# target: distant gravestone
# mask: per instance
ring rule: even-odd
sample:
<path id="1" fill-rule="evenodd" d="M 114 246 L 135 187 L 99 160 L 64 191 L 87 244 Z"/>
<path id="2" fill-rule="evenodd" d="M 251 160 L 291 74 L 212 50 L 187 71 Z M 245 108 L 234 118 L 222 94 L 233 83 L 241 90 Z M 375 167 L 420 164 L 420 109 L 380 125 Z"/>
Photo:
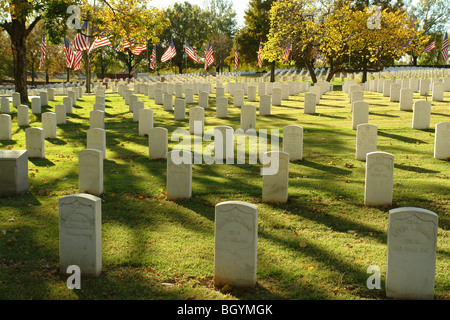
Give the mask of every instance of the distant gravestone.
<path id="1" fill-rule="evenodd" d="M 214 263 L 214 283 L 216 287 L 222 287 L 226 285 L 234 287 L 254 287 L 256 283 L 257 259 L 258 216 L 258 207 L 249 203 L 238 201 L 228 201 L 217 204 L 215 208 L 215 240 Z"/>
<path id="2" fill-rule="evenodd" d="M 424 129 L 428 129 L 430 125 L 431 109 L 431 101 L 419 100 L 415 102 L 414 103 L 413 109 L 412 128 L 415 129 L 422 130 Z"/>
<path id="3" fill-rule="evenodd" d="M 57 125 L 61 125 L 66 124 L 66 109 L 64 105 L 62 104 L 57 104 L 59 105 L 55 105 L 55 107 L 56 121 Z"/>
<path id="4" fill-rule="evenodd" d="M 186 116 L 186 104 L 184 99 L 177 99 L 175 100 L 174 109 L 174 120 L 185 120 Z"/>
<path id="5" fill-rule="evenodd" d="M 164 100 L 163 91 L 162 89 L 155 89 L 154 92 L 154 101 L 156 105 L 162 105 L 164 104 Z"/>
<path id="6" fill-rule="evenodd" d="M 307 114 L 315 114 L 316 112 L 316 94 L 311 92 L 306 92 L 304 96 L 304 113 Z"/>
<path id="7" fill-rule="evenodd" d="M 203 135 L 204 129 L 204 108 L 200 107 L 193 107 L 189 108 L 189 130 L 190 134 Z"/>
<path id="8" fill-rule="evenodd" d="M 390 87 L 390 102 L 399 102 L 400 98 L 400 96 L 401 84 L 396 83 L 392 83 Z"/>
<path id="9" fill-rule="evenodd" d="M 218 126 L 214 128 L 214 154 L 215 163 L 222 164 L 226 161 L 226 163 L 233 163 L 234 159 L 234 131 L 232 127 L 228 126 Z"/>
<path id="10" fill-rule="evenodd" d="M 364 99 L 364 92 L 361 90 L 353 90 L 351 93 L 350 103 L 352 104 L 354 102 L 359 101 L 363 101 Z"/>
<path id="11" fill-rule="evenodd" d="M 102 151 L 94 149 L 84 149 L 79 152 L 79 160 L 78 164 L 79 168 L 79 192 L 82 193 L 91 193 L 89 194 L 99 195 L 103 193 L 103 155 Z"/>
<path id="12" fill-rule="evenodd" d="M 3 113 L 10 113 L 10 103 L 8 97 L 0 97 L 1 104 L 0 108 L 0 112 Z"/>
<path id="13" fill-rule="evenodd" d="M 200 91 L 199 94 L 199 107 L 206 109 L 209 107 L 209 91 Z"/>
<path id="14" fill-rule="evenodd" d="M 262 198 L 262 202 L 267 203 L 286 203 L 288 198 L 289 165 L 289 155 L 287 152 L 279 151 L 270 151 L 264 153 L 262 161 L 263 165 L 263 169 L 267 170 L 267 174 L 263 174 Z"/>
<path id="15" fill-rule="evenodd" d="M 430 80 L 428 79 L 422 79 L 420 80 L 419 91 L 419 95 L 424 96 L 428 94 L 430 87 Z"/>
<path id="16" fill-rule="evenodd" d="M 0 197 L 7 196 L 12 196 L 29 191 L 28 190 L 28 158 L 26 150 L 0 150 Z"/>
<path id="17" fill-rule="evenodd" d="M 364 206 L 387 206 L 392 205 L 393 183 L 394 159 L 394 155 L 384 152 L 377 151 L 375 152 L 367 153 L 366 158 L 365 186 L 364 201 Z"/>
<path id="18" fill-rule="evenodd" d="M 28 126 L 29 124 L 29 110 L 28 106 L 24 105 L 19 105 L 17 108 L 17 119 L 18 125 L 19 127 L 24 126 Z"/>
<path id="19" fill-rule="evenodd" d="M 155 127 L 150 129 L 148 135 L 149 141 L 149 160 L 158 159 L 166 159 L 168 151 L 168 129 L 161 127 Z"/>
<path id="20" fill-rule="evenodd" d="M 401 299 L 409 299 L 432 300 L 434 297 L 434 289 L 436 262 L 438 215 L 435 213 L 425 209 L 409 207 L 403 207 L 394 209 L 389 211 L 388 233 L 387 240 L 386 283 L 386 295 L 388 298 Z"/>
<path id="21" fill-rule="evenodd" d="M 393 82 L 390 80 L 385 80 L 383 83 L 383 97 L 389 97 L 390 95 L 390 87 Z"/>
<path id="22" fill-rule="evenodd" d="M 145 105 L 143 101 L 135 101 L 133 105 L 133 122 L 139 122 L 139 111 L 145 108 Z"/>
<path id="23" fill-rule="evenodd" d="M 245 131 L 249 129 L 256 129 L 256 106 L 252 105 L 245 105 L 241 107 L 240 125 L 241 129 Z"/>
<path id="24" fill-rule="evenodd" d="M 104 129 L 105 127 L 104 120 L 105 112 L 99 110 L 95 110 L 90 112 L 90 128 L 97 128 Z"/>
<path id="25" fill-rule="evenodd" d="M 168 152 L 167 161 L 167 176 L 166 180 L 167 196 L 167 200 L 177 200 L 190 199 L 192 195 L 192 152 L 184 150 L 175 150 Z M 188 159 L 188 161 L 181 161 L 181 159 Z"/>
<path id="26" fill-rule="evenodd" d="M 405 111 L 413 110 L 413 90 L 410 88 L 402 88 L 400 92 L 399 107 L 400 110 L 404 110 Z"/>
<path id="27" fill-rule="evenodd" d="M 70 97 L 64 97 L 63 99 L 63 103 L 66 109 L 66 113 L 68 114 L 72 114 L 73 112 L 73 105 L 72 98 Z"/>
<path id="28" fill-rule="evenodd" d="M 281 106 L 282 104 L 281 88 L 274 87 L 272 90 L 271 101 L 272 99 L 272 105 L 275 106 Z"/>
<path id="29" fill-rule="evenodd" d="M 244 106 L 244 90 L 242 89 L 235 89 L 233 93 L 233 106 L 236 107 L 240 107 Z"/>
<path id="30" fill-rule="evenodd" d="M 369 122 L 368 117 L 369 119 L 369 103 L 365 101 L 357 101 L 353 103 L 352 125 L 352 130 L 356 130 L 358 125 L 360 124 L 367 123 Z"/>
<path id="31" fill-rule="evenodd" d="M 440 102 L 444 101 L 444 84 L 440 82 L 436 82 L 433 84 L 432 93 L 432 101 L 436 101 Z"/>
<path id="32" fill-rule="evenodd" d="M 248 101 L 253 102 L 257 101 L 256 100 L 256 85 L 249 85 L 248 88 L 248 92 L 247 97 Z"/>
<path id="33" fill-rule="evenodd" d="M 185 91 L 185 101 L 187 104 L 190 103 L 194 103 L 194 98 L 193 89 L 191 88 L 186 88 Z"/>
<path id="34" fill-rule="evenodd" d="M 227 118 L 228 116 L 228 97 L 222 96 L 220 97 L 216 97 L 216 117 L 219 118 Z"/>
<path id="35" fill-rule="evenodd" d="M 31 110 L 33 114 L 40 114 L 41 112 L 41 101 L 40 97 L 35 97 L 31 98 Z"/>
<path id="36" fill-rule="evenodd" d="M 80 268 L 81 276 L 88 277 L 97 277 L 101 274 L 102 268 L 102 236 L 101 229 L 102 225 L 101 210 L 101 199 L 93 195 L 83 193 L 68 195 L 58 200 L 59 210 L 59 240 L 60 274 L 66 274 L 68 266 L 75 265 Z"/>
<path id="37" fill-rule="evenodd" d="M 12 135 L 11 116 L 8 114 L 0 114 L 0 140 L 12 140 Z"/>
<path id="38" fill-rule="evenodd" d="M 172 111 L 173 109 L 174 102 L 173 94 L 171 93 L 166 93 L 164 94 L 163 103 L 163 109 L 166 111 Z"/>
<path id="39" fill-rule="evenodd" d="M 436 124 L 435 129 L 435 137 L 434 158 L 441 160 L 446 160 L 450 158 L 450 122 L 441 122 Z"/>
<path id="40" fill-rule="evenodd" d="M 259 82 L 258 85 L 258 94 L 259 96 L 267 94 L 266 93 L 266 83 L 264 82 Z"/>
<path id="41" fill-rule="evenodd" d="M 57 138 L 56 114 L 53 112 L 46 112 L 42 114 L 42 127 L 44 130 L 44 137 L 45 139 L 49 138 L 53 139 Z"/>
<path id="42" fill-rule="evenodd" d="M 283 151 L 289 154 L 289 161 L 295 161 L 303 159 L 303 127 L 296 125 L 288 125 L 283 128 Z"/>
<path id="43" fill-rule="evenodd" d="M 151 128 L 153 128 L 153 110 L 151 109 L 142 109 L 140 110 L 139 111 L 139 136 L 148 136 L 148 133 Z"/>
<path id="44" fill-rule="evenodd" d="M 106 159 L 106 132 L 104 129 L 96 128 L 92 128 L 87 130 L 87 148 L 90 149 L 95 149 L 101 151 L 103 159 Z"/>
<path id="45" fill-rule="evenodd" d="M 12 106 L 17 108 L 20 104 L 21 106 L 21 97 L 19 92 L 13 92 L 12 95 Z"/>
<path id="46" fill-rule="evenodd" d="M 45 158 L 45 146 L 44 129 L 36 127 L 32 127 L 25 130 L 26 144 L 26 149 L 28 154 L 28 158 Z"/>
<path id="47" fill-rule="evenodd" d="M 377 126 L 373 124 L 366 123 L 357 125 L 356 144 L 356 159 L 360 161 L 365 161 L 367 153 L 373 152 L 377 151 Z"/>
<path id="48" fill-rule="evenodd" d="M 259 108 L 259 113 L 261 116 L 270 115 L 271 113 L 271 97 L 270 95 L 262 94 L 264 95 L 260 95 Z"/>

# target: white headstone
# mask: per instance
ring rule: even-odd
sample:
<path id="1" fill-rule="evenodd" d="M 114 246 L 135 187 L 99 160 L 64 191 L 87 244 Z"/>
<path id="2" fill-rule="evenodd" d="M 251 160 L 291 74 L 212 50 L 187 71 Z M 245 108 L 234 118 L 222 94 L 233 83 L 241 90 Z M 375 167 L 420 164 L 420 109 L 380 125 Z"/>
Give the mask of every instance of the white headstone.
<path id="1" fill-rule="evenodd" d="M 0 150 L 0 196 L 12 196 L 29 191 L 28 190 L 28 154 L 26 150 Z"/>
<path id="2" fill-rule="evenodd" d="M 104 129 L 105 127 L 105 122 L 104 120 L 105 112 L 99 110 L 95 110 L 90 112 L 90 128 L 97 128 Z"/>
<path id="3" fill-rule="evenodd" d="M 46 112 L 42 114 L 42 127 L 44 130 L 44 138 L 47 139 L 47 138 L 56 139 L 57 135 L 56 114 L 53 112 Z"/>
<path id="4" fill-rule="evenodd" d="M 366 161 L 366 157 L 367 153 L 373 152 L 377 151 L 377 131 L 378 127 L 373 124 L 366 123 L 357 125 L 356 144 L 356 159 L 362 161 Z"/>
<path id="5" fill-rule="evenodd" d="M 102 268 L 102 231 L 101 204 L 102 200 L 94 195 L 80 193 L 66 196 L 59 199 L 59 245 L 60 267 L 60 273 L 66 274 L 68 267 L 74 265 L 80 268 L 81 275 L 84 277 L 97 277 L 101 274 Z"/>
<path id="6" fill-rule="evenodd" d="M 168 151 L 168 129 L 161 127 L 155 127 L 148 130 L 149 146 L 149 160 L 156 159 L 166 159 Z"/>
<path id="7" fill-rule="evenodd" d="M 186 116 L 186 104 L 184 99 L 180 99 L 180 98 L 175 100 L 174 109 L 174 120 L 185 120 Z"/>
<path id="8" fill-rule="evenodd" d="M 370 121 L 368 120 L 369 114 L 369 103 L 365 101 L 357 101 L 353 103 L 352 125 L 352 130 L 356 130 L 358 125 L 360 124 L 367 123 Z"/>
<path id="9" fill-rule="evenodd" d="M 419 100 L 414 102 L 413 109 L 412 129 L 424 130 L 422 129 L 428 129 L 430 125 L 431 109 L 431 101 Z"/>
<path id="10" fill-rule="evenodd" d="M 270 151 L 264 153 L 262 160 L 263 165 L 263 169 L 268 170 L 266 174 L 262 174 L 263 177 L 262 182 L 263 183 L 262 190 L 262 202 L 267 203 L 286 203 L 288 199 L 289 166 L 289 155 L 287 152 L 279 151 Z"/>
<path id="11" fill-rule="evenodd" d="M 0 97 L 1 102 L 1 106 L 0 111 L 2 113 L 10 113 L 10 105 L 9 98 L 7 97 Z"/>
<path id="12" fill-rule="evenodd" d="M 303 127 L 296 125 L 288 125 L 283 128 L 283 151 L 289 154 L 289 161 L 295 161 L 303 159 Z"/>
<path id="13" fill-rule="evenodd" d="M 450 157 L 450 122 L 441 122 L 436 124 L 435 129 L 435 136 L 434 157 L 435 159 L 444 160 L 448 160 Z"/>
<path id="14" fill-rule="evenodd" d="M 26 149 L 28 154 L 28 158 L 45 158 L 45 146 L 44 129 L 36 127 L 30 127 L 25 130 L 26 144 Z"/>
<path id="15" fill-rule="evenodd" d="M 192 152 L 184 150 L 175 150 L 168 152 L 167 161 L 167 176 L 166 180 L 167 196 L 167 200 L 177 200 L 190 199 L 192 195 Z M 188 159 L 187 161 L 184 159 Z"/>
<path id="16" fill-rule="evenodd" d="M 139 136 L 144 136 L 148 135 L 150 129 L 153 128 L 153 110 L 151 109 L 142 109 L 140 110 L 139 111 Z"/>
<path id="17" fill-rule="evenodd" d="M 259 109 L 259 113 L 261 116 L 270 115 L 271 113 L 271 97 L 270 95 L 262 94 L 261 96 L 260 94 Z"/>
<path id="18" fill-rule="evenodd" d="M 189 108 L 189 130 L 190 134 L 203 135 L 204 129 L 204 108 L 200 107 L 193 107 Z"/>
<path id="19" fill-rule="evenodd" d="M 12 106 L 17 108 L 20 104 L 21 106 L 21 97 L 19 92 L 13 92 L 12 95 Z"/>
<path id="20" fill-rule="evenodd" d="M 73 112 L 73 105 L 72 98 L 70 97 L 64 97 L 63 99 L 63 103 L 66 109 L 66 114 L 72 114 Z"/>
<path id="21" fill-rule="evenodd" d="M 222 164 L 225 162 L 228 163 L 234 163 L 234 131 L 232 127 L 223 125 L 224 126 L 218 126 L 214 128 L 214 155 L 215 163 Z"/>
<path id="22" fill-rule="evenodd" d="M 390 95 L 390 101 L 393 102 L 399 102 L 400 98 L 400 96 L 401 84 L 396 83 L 392 83 L 394 84 L 391 84 Z"/>
<path id="23" fill-rule="evenodd" d="M 17 116 L 18 126 L 28 126 L 29 124 L 29 110 L 28 106 L 24 105 L 19 105 L 17 108 Z"/>
<path id="24" fill-rule="evenodd" d="M 238 201 L 228 201 L 217 204 L 215 208 L 215 241 L 214 264 L 214 282 L 216 287 L 222 287 L 227 284 L 233 287 L 253 287 L 256 283 L 257 259 L 258 216 L 258 207 L 249 203 Z"/>
<path id="25" fill-rule="evenodd" d="M 0 140 L 12 140 L 12 135 L 11 116 L 8 114 L 0 114 Z"/>
<path id="26" fill-rule="evenodd" d="M 433 84 L 432 93 L 432 101 L 436 101 L 440 102 L 444 101 L 444 84 L 440 82 L 436 82 Z"/>
<path id="27" fill-rule="evenodd" d="M 200 91 L 199 94 L 199 107 L 201 107 L 205 109 L 207 109 L 209 105 L 209 91 Z"/>
<path id="28" fill-rule="evenodd" d="M 413 90 L 409 88 L 402 88 L 400 92 L 399 107 L 400 110 L 413 110 Z"/>
<path id="29" fill-rule="evenodd" d="M 41 102 L 40 97 L 32 97 L 31 100 L 31 110 L 33 114 L 40 114 L 41 112 Z"/>
<path id="30" fill-rule="evenodd" d="M 304 96 L 304 113 L 307 114 L 315 114 L 316 112 L 316 94 L 311 92 L 306 92 Z"/>
<path id="31" fill-rule="evenodd" d="M 103 193 L 103 154 L 100 150 L 92 149 L 84 149 L 79 152 L 79 160 L 78 164 L 79 168 L 79 193 L 88 193 L 96 195 L 99 195 Z"/>
<path id="32" fill-rule="evenodd" d="M 256 129 L 256 106 L 252 105 L 245 105 L 241 107 L 240 125 L 242 126 L 240 126 L 242 130 L 246 131 L 249 129 Z"/>
<path id="33" fill-rule="evenodd" d="M 388 206 L 392 205 L 393 185 L 394 155 L 384 152 L 377 151 L 375 152 L 367 153 L 366 158 L 365 186 L 364 201 L 364 206 Z"/>
<path id="34" fill-rule="evenodd" d="M 386 296 L 389 298 L 411 300 L 409 299 L 430 300 L 434 299 L 434 289 L 436 262 L 438 217 L 436 213 L 421 208 L 405 207 L 393 209 L 389 211 L 389 216 L 387 242 L 386 283 Z"/>
<path id="35" fill-rule="evenodd" d="M 233 92 L 233 106 L 236 107 L 240 107 L 244 106 L 244 90 L 242 89 L 235 89 Z"/>
<path id="36" fill-rule="evenodd" d="M 66 124 L 66 108 L 63 104 L 62 104 L 55 105 L 56 122 L 58 126 L 59 125 Z"/>
<path id="37" fill-rule="evenodd" d="M 94 149 L 98 150 L 102 152 L 103 159 L 106 159 L 106 132 L 104 129 L 96 128 L 92 128 L 87 130 L 87 149 Z"/>
<path id="38" fill-rule="evenodd" d="M 281 106 L 282 104 L 281 88 L 276 88 L 275 86 L 272 90 L 272 96 L 271 94 L 272 104 L 274 106 Z"/>
<path id="39" fill-rule="evenodd" d="M 173 109 L 174 102 L 173 94 L 169 93 L 165 93 L 164 96 L 163 105 L 163 109 L 166 111 L 172 111 Z"/>
<path id="40" fill-rule="evenodd" d="M 216 97 L 216 117 L 219 118 L 227 118 L 228 116 L 228 97 L 224 96 L 220 96 L 222 97 Z"/>

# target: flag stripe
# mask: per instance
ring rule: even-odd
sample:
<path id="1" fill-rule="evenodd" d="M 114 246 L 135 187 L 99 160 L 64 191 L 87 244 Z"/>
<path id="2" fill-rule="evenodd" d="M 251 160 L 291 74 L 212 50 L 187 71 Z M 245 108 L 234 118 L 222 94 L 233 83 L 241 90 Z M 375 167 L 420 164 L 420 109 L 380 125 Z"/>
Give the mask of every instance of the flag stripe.
<path id="1" fill-rule="evenodd" d="M 209 43 L 205 53 L 206 57 L 205 58 L 205 69 L 211 65 L 214 61 L 215 60 L 213 54 L 213 48 L 210 40 Z"/>
<path id="2" fill-rule="evenodd" d="M 441 55 L 443 58 L 444 62 L 447 61 L 448 57 L 449 44 L 448 39 L 448 35 L 446 31 L 445 35 L 441 50 Z"/>
<path id="3" fill-rule="evenodd" d="M 161 62 L 165 62 L 170 60 L 171 59 L 176 56 L 176 49 L 174 45 L 173 41 L 172 39 L 169 46 L 164 53 L 161 58 Z"/>
<path id="4" fill-rule="evenodd" d="M 73 50 L 70 46 L 70 44 L 68 40 L 64 39 L 64 47 L 66 59 L 66 66 L 67 68 L 71 68 L 73 67 L 75 55 Z"/>
<path id="5" fill-rule="evenodd" d="M 201 63 L 198 56 L 197 55 L 186 39 L 185 42 L 185 50 L 187 55 L 194 61 L 198 63 Z"/>
<path id="6" fill-rule="evenodd" d="M 47 47 L 46 40 L 45 35 L 44 35 L 42 40 L 41 51 L 41 56 L 40 60 L 39 69 L 41 69 L 43 65 L 46 58 L 46 45 Z"/>

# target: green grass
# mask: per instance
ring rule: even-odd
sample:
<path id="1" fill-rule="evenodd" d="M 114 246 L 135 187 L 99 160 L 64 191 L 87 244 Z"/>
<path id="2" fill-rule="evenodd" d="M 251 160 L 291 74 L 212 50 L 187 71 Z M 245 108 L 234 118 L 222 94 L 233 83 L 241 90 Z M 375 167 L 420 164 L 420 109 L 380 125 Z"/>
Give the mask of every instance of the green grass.
<path id="1" fill-rule="evenodd" d="M 188 201 L 171 202 L 165 199 L 166 160 L 148 160 L 148 138 L 138 136 L 138 124 L 132 121 L 132 115 L 118 94 L 107 94 L 106 101 L 107 158 L 104 162 L 104 191 L 102 197 L 103 273 L 98 279 L 82 279 L 81 290 L 68 290 L 65 278 L 59 274 L 58 231 L 58 198 L 78 192 L 78 152 L 86 147 L 86 132 L 95 96 L 86 94 L 78 102 L 66 125 L 57 126 L 58 139 L 46 139 L 46 159 L 29 159 L 29 192 L 19 196 L 0 199 L 0 299 L 274 299 L 346 299 L 385 299 L 386 248 L 388 212 L 391 208 L 410 206 L 431 210 L 439 215 L 435 292 L 435 299 L 450 299 L 449 264 L 450 163 L 433 159 L 434 127 L 437 122 L 450 121 L 450 93 L 445 92 L 445 102 L 432 102 L 431 127 L 427 130 L 413 130 L 411 126 L 412 112 L 398 111 L 398 103 L 391 103 L 379 93 L 365 92 L 365 100 L 370 103 L 369 122 L 378 125 L 378 150 L 395 154 L 393 207 L 372 208 L 363 206 L 365 163 L 355 160 L 355 131 L 351 129 L 351 113 L 346 92 L 334 91 L 324 95 L 315 115 L 304 115 L 303 110 L 304 93 L 293 97 L 280 107 L 272 107 L 272 115 L 264 117 L 257 115 L 257 129 L 280 129 L 289 123 L 304 127 L 304 160 L 289 164 L 289 201 L 284 205 L 261 204 L 262 179 L 259 172 L 261 164 L 227 165 L 193 165 L 193 198 Z M 257 285 L 254 289 L 214 288 L 214 205 L 227 200 L 240 200 L 255 204 L 259 207 Z M 229 118 L 215 119 L 215 97 L 212 93 L 205 115 L 205 129 L 220 125 L 228 125 L 239 129 L 240 110 L 232 106 L 233 99 L 229 98 Z M 188 121 L 174 121 L 172 115 L 140 93 L 139 99 L 154 110 L 154 126 L 167 127 L 169 134 L 178 128 L 188 128 Z M 16 109 L 11 107 L 13 120 L 13 141 L 0 141 L 0 149 L 25 150 L 25 130 L 17 126 Z M 379 265 L 382 277 L 382 289 L 368 290 L 366 269 L 371 265 Z M 30 126 L 41 127 L 40 118 L 30 114 Z M 54 105 L 63 103 L 61 96 L 42 111 L 54 111 Z M 416 93 L 414 99 L 425 99 Z M 177 144 L 170 141 L 169 150 Z"/>

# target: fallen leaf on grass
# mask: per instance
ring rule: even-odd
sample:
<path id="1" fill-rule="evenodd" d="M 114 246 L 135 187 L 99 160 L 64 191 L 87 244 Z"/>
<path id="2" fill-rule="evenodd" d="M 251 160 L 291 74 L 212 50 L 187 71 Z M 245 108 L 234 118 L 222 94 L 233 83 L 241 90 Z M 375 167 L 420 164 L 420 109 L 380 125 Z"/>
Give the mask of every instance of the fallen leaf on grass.
<path id="1" fill-rule="evenodd" d="M 299 245 L 302 249 L 303 248 L 307 246 L 306 242 L 302 241 L 301 241 Z"/>

